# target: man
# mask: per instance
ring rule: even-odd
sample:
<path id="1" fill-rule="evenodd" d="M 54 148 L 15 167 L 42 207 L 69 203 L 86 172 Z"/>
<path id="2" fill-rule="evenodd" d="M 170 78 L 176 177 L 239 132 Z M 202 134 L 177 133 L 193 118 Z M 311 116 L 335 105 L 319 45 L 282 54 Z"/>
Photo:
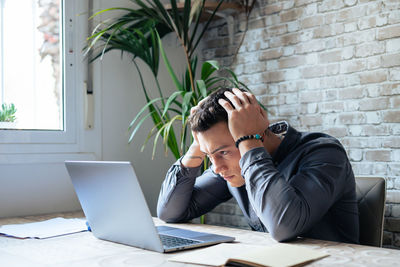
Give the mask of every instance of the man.
<path id="1" fill-rule="evenodd" d="M 252 229 L 258 231 L 268 231 L 276 241 L 286 241 L 300 236 L 318 239 L 355 243 L 359 243 L 359 228 L 354 176 L 345 151 L 339 141 L 332 137 L 321 133 L 302 133 L 282 122 L 270 126 L 267 116 L 252 94 L 236 89 L 222 89 L 210 95 L 191 111 L 190 122 L 194 139 L 188 152 L 170 168 L 163 183 L 158 202 L 158 216 L 163 220 L 169 222 L 183 222 L 207 213 L 219 204 L 234 197 Z M 209 157 L 212 166 L 201 175 L 201 168 L 205 155 Z"/>

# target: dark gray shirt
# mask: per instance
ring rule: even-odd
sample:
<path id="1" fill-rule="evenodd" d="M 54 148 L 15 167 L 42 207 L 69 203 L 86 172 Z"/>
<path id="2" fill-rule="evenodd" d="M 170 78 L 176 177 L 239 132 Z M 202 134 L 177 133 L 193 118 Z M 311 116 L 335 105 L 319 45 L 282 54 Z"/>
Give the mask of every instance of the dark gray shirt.
<path id="1" fill-rule="evenodd" d="M 240 161 L 240 167 L 246 184 L 241 187 L 232 187 L 221 177 L 209 168 L 201 175 L 201 167 L 195 168 L 186 168 L 182 166 L 179 160 L 170 168 L 162 185 L 159 197 L 157 210 L 159 218 L 167 222 L 184 222 L 211 211 L 215 206 L 234 197 L 241 209 L 251 228 L 257 231 L 268 231 L 275 240 L 282 241 L 289 240 L 300 236 L 326 240 L 353 243 L 359 243 L 359 227 L 354 175 L 345 151 L 338 140 L 328 135 L 321 133 L 300 133 L 290 126 L 287 133 L 273 157 L 262 147 L 253 149 L 245 153 Z"/>

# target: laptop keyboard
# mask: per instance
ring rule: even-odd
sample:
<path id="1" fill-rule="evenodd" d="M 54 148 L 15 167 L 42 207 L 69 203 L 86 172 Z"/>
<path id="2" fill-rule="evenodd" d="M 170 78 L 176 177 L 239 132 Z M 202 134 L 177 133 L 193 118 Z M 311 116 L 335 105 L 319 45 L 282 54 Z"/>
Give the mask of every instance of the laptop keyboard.
<path id="1" fill-rule="evenodd" d="M 173 236 L 159 234 L 160 238 L 164 246 L 164 247 L 171 248 L 178 247 L 200 243 L 200 241 L 198 241 L 191 239 L 182 238 Z"/>

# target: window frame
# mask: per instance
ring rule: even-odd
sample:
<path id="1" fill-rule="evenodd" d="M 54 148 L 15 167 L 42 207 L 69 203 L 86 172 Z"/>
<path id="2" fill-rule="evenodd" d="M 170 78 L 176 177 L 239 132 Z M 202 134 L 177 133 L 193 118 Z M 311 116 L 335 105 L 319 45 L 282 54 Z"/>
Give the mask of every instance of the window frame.
<path id="1" fill-rule="evenodd" d="M 36 154 L 38 161 L 41 162 L 41 158 L 46 158 L 45 153 L 80 153 L 84 152 L 93 153 L 98 151 L 94 144 L 102 138 L 92 138 L 99 133 L 98 126 L 97 130 L 91 129 L 89 135 L 84 128 L 84 95 L 83 93 L 85 82 L 88 78 L 87 76 L 88 62 L 84 57 L 82 51 L 88 31 L 88 4 L 90 0 L 61 0 L 63 16 L 62 25 L 63 35 L 62 39 L 63 59 L 63 72 L 62 76 L 64 112 L 64 130 L 26 130 L 0 129 L 0 163 L 20 162 L 20 158 L 17 154 Z"/>

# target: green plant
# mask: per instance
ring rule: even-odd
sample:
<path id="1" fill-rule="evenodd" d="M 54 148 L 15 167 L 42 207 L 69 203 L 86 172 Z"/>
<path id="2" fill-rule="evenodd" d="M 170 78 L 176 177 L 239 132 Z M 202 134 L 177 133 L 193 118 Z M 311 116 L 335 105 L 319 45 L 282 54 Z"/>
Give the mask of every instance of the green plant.
<path id="1" fill-rule="evenodd" d="M 1 106 L 0 113 L 0 122 L 14 122 L 16 119 L 15 114 L 17 110 L 15 107 L 16 106 L 12 103 L 8 105 L 5 103 L 4 102 Z"/>
<path id="2" fill-rule="evenodd" d="M 92 52 L 91 61 L 95 60 L 112 50 L 119 50 L 132 56 L 133 63 L 139 75 L 143 92 L 147 102 L 130 124 L 129 128 L 131 132 L 129 143 L 133 140 L 137 132 L 148 118 L 152 119 L 154 126 L 149 132 L 142 148 L 153 138 L 153 158 L 155 154 L 157 142 L 162 140 L 165 146 L 165 153 L 170 150 L 177 159 L 185 153 L 189 146 L 191 137 L 187 122 L 191 107 L 195 106 L 202 99 L 221 85 L 235 87 L 245 87 L 231 70 L 225 68 L 221 69 L 216 61 L 207 61 L 202 64 L 201 69 L 200 79 L 196 79 L 196 73 L 198 60 L 195 51 L 215 14 L 223 0 L 219 0 L 218 4 L 214 10 L 207 12 L 208 18 L 201 27 L 200 19 L 205 12 L 204 8 L 205 0 L 185 1 L 182 9 L 179 9 L 176 0 L 170 0 L 170 8 L 168 9 L 158 0 L 131 0 L 139 9 L 123 8 L 110 8 L 95 13 L 91 18 L 95 17 L 103 13 L 116 10 L 125 12 L 117 18 L 99 23 L 88 40 L 88 44 L 85 48 L 86 53 Z M 176 74 L 165 52 L 161 41 L 162 37 L 171 32 L 175 33 L 179 41 L 185 57 L 186 71 L 180 75 Z M 165 97 L 157 77 L 160 57 L 162 57 L 176 89 L 172 95 Z M 149 93 L 150 89 L 143 78 L 142 73 L 137 63 L 138 57 L 150 68 L 155 80 L 158 97 L 152 98 Z M 227 77 L 216 76 L 216 70 L 225 70 Z M 175 129 L 180 129 L 178 135 Z"/>

